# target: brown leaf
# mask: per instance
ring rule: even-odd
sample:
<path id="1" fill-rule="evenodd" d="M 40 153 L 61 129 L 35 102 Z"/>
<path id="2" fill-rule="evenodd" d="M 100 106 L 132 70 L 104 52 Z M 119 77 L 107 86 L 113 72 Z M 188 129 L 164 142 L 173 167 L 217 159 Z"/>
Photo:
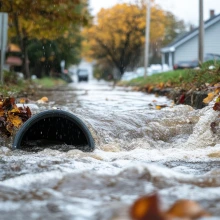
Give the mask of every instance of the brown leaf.
<path id="1" fill-rule="evenodd" d="M 216 122 L 212 122 L 210 125 L 211 130 L 214 134 L 215 133 L 217 132 L 216 125 L 217 127 L 217 123 Z"/>
<path id="2" fill-rule="evenodd" d="M 164 88 L 164 82 L 160 82 L 159 84 L 159 88 L 162 89 Z"/>
<path id="3" fill-rule="evenodd" d="M 20 113 L 18 115 L 22 120 L 24 122 L 30 118 L 32 114 L 30 109 L 28 106 L 23 108 L 21 107 L 19 107 L 19 109 Z"/>
<path id="4" fill-rule="evenodd" d="M 213 108 L 213 110 L 218 111 L 220 111 L 220 102 L 216 102 Z"/>
<path id="5" fill-rule="evenodd" d="M 26 109 L 26 113 L 28 118 L 30 118 L 32 115 L 30 108 L 28 106 L 24 109 Z"/>
<path id="6" fill-rule="evenodd" d="M 11 97 L 11 98 L 2 99 L 0 102 L 3 104 L 0 104 L 0 130 L 2 134 L 9 136 L 15 131 L 15 128 L 19 128 L 23 123 L 24 122 L 28 120 L 31 116 L 31 111 L 29 107 L 19 107 L 19 109 L 15 103 L 15 99 Z"/>
<path id="7" fill-rule="evenodd" d="M 11 135 L 13 132 L 13 125 L 10 121 L 6 123 L 6 129 Z"/>
<path id="8" fill-rule="evenodd" d="M 5 110 L 11 110 L 15 104 L 15 98 L 11 97 L 7 98 L 6 98 L 3 103 L 2 108 Z"/>
<path id="9" fill-rule="evenodd" d="M 5 114 L 4 110 L 0 109 L 0 117 L 4 116 Z"/>
<path id="10" fill-rule="evenodd" d="M 165 219 L 160 211 L 159 206 L 159 200 L 157 194 L 154 194 L 150 196 L 144 196 L 135 201 L 131 208 L 130 209 L 130 215 L 132 220 L 165 220 Z"/>
<path id="11" fill-rule="evenodd" d="M 0 128 L 4 128 L 5 126 L 6 121 L 5 117 L 0 117 Z"/>
<path id="12" fill-rule="evenodd" d="M 155 88 L 153 86 L 149 86 L 147 90 L 148 93 L 152 93 L 150 92 Z"/>
<path id="13" fill-rule="evenodd" d="M 197 219 L 206 216 L 211 216 L 206 212 L 202 209 L 202 208 L 197 202 L 190 200 L 180 200 L 178 201 L 172 205 L 170 209 L 166 212 L 166 215 L 172 219 L 173 218 L 175 219 L 178 218 Z"/>

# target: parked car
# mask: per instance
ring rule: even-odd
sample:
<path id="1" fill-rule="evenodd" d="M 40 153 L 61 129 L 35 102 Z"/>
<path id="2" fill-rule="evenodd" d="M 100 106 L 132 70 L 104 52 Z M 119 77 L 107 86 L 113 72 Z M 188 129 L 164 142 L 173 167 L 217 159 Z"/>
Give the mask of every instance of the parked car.
<path id="1" fill-rule="evenodd" d="M 199 65 L 199 63 L 197 59 L 189 61 L 181 61 L 174 65 L 173 68 L 174 70 L 179 69 L 188 69 L 193 68 L 191 69 L 198 67 Z M 207 53 L 204 58 L 204 61 L 215 60 L 220 60 L 220 55 L 218 54 Z"/>
<path id="2" fill-rule="evenodd" d="M 87 69 L 80 69 L 77 71 L 78 81 L 78 82 L 83 81 L 88 81 L 89 77 L 89 73 Z"/>
<path id="3" fill-rule="evenodd" d="M 181 61 L 174 65 L 173 68 L 174 70 L 181 69 L 191 69 L 195 68 L 199 66 L 198 60 L 195 60 L 191 61 Z"/>

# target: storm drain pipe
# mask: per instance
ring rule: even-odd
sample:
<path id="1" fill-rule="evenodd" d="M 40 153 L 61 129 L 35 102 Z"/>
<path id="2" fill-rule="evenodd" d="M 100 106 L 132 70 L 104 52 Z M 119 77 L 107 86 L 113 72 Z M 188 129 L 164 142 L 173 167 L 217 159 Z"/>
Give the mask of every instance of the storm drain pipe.
<path id="1" fill-rule="evenodd" d="M 69 145 L 74 145 L 78 149 L 84 151 L 93 151 L 95 147 L 94 141 L 92 136 L 88 128 L 84 122 L 75 115 L 65 111 L 61 110 L 49 110 L 42 112 L 33 116 L 24 123 L 21 127 L 16 134 L 14 139 L 12 149 L 20 149 L 25 150 L 27 147 L 26 142 L 35 142 L 39 140 L 44 140 Z"/>

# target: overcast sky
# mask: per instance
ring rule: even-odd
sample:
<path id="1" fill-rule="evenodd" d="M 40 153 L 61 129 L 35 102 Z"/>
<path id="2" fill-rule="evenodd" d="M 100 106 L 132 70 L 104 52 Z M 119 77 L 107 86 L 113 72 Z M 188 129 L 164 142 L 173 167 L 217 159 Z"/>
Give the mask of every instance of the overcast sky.
<path id="1" fill-rule="evenodd" d="M 171 11 L 174 14 L 180 19 L 183 19 L 187 24 L 190 23 L 196 25 L 198 25 L 198 16 L 199 0 L 155 0 L 156 3 L 162 7 L 162 9 Z M 133 2 L 136 0 L 90 0 L 90 7 L 92 10 L 92 14 L 94 15 L 102 8 L 106 8 L 111 7 L 116 4 L 119 3 L 128 2 Z M 214 9 L 216 14 L 220 13 L 220 0 L 204 0 L 204 18 L 206 21 L 209 17 L 209 13 L 210 9 Z"/>

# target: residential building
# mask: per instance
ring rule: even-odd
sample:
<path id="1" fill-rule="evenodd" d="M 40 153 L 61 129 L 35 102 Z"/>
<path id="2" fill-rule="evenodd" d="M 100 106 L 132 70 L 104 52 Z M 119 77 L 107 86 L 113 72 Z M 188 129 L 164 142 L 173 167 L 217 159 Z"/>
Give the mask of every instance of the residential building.
<path id="1" fill-rule="evenodd" d="M 200 29 L 196 28 L 189 32 L 179 37 L 175 40 L 165 47 L 161 49 L 162 57 L 162 64 L 168 64 L 171 69 L 173 68 L 173 65 L 181 61 L 198 60 L 198 42 L 199 30 Z M 216 54 L 220 54 L 220 14 L 216 15 L 215 15 L 213 10 L 210 10 L 210 18 L 206 21 L 204 23 L 204 54 L 211 53 Z"/>

